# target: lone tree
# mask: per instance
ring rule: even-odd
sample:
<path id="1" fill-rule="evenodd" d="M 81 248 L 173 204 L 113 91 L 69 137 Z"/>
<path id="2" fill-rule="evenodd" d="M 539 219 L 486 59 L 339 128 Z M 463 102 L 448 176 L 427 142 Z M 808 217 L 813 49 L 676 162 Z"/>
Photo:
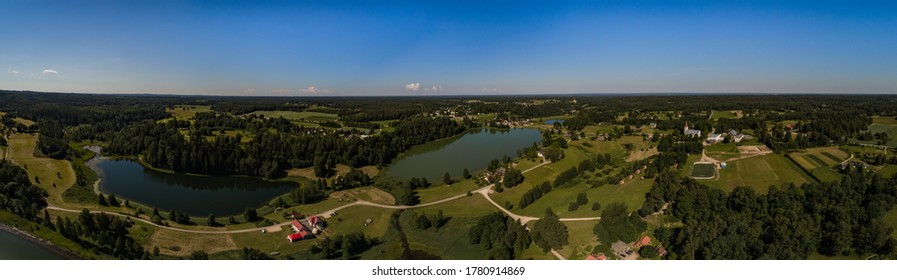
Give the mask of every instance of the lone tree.
<path id="1" fill-rule="evenodd" d="M 449 173 L 447 172 L 446 171 L 443 177 L 443 180 L 446 185 L 449 185 L 453 183 L 453 182 Z"/>
<path id="2" fill-rule="evenodd" d="M 468 179 L 470 179 L 472 177 L 468 169 L 466 167 L 463 171 L 463 178 Z"/>
<path id="3" fill-rule="evenodd" d="M 249 222 L 253 222 L 259 219 L 256 209 L 252 208 L 246 208 L 244 211 L 243 216 L 245 220 Z"/>
<path id="4" fill-rule="evenodd" d="M 545 216 L 534 224 L 532 232 L 533 240 L 536 244 L 546 252 L 550 251 L 552 249 L 559 249 L 568 243 L 568 239 L 569 235 L 566 226 L 560 221 L 558 216 L 549 207 L 545 212 Z"/>
<path id="5" fill-rule="evenodd" d="M 216 219 L 215 215 L 213 214 L 209 214 L 207 222 L 208 227 L 209 226 L 213 226 L 213 227 L 218 225 L 215 219 Z"/>

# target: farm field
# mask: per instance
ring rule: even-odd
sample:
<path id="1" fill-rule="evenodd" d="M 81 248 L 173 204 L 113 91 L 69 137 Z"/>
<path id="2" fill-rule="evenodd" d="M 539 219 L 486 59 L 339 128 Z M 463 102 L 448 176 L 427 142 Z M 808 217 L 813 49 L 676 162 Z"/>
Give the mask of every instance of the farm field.
<path id="1" fill-rule="evenodd" d="M 813 182 L 814 180 L 796 165 L 788 159 L 781 155 L 773 154 L 769 154 L 729 162 L 727 167 L 720 170 L 719 179 L 715 180 L 703 180 L 701 183 L 722 188 L 727 191 L 731 191 L 738 186 L 749 186 L 760 193 L 766 193 L 771 185 L 779 185 L 789 183 L 793 183 L 797 185 L 808 182 Z"/>
<path id="2" fill-rule="evenodd" d="M 831 169 L 849 157 L 848 153 L 836 147 L 823 147 L 821 148 L 813 148 L 800 152 L 791 153 L 787 155 L 804 170 L 822 181 L 832 181 L 839 180 L 843 175 Z"/>
<path id="3" fill-rule="evenodd" d="M 193 119 L 197 113 L 207 112 L 211 112 L 211 106 L 185 105 L 175 105 L 174 108 L 166 108 L 166 112 L 170 113 L 173 118 L 180 120 L 186 120 Z"/>
<path id="4" fill-rule="evenodd" d="M 576 167 L 584 159 L 589 156 L 586 152 L 576 146 L 572 146 L 565 150 L 565 158 L 559 161 L 544 165 L 527 173 L 523 174 L 526 179 L 519 185 L 512 188 L 505 188 L 503 192 L 499 193 L 493 193 L 491 198 L 501 205 L 508 201 L 512 204 L 517 204 L 524 193 L 533 187 L 547 181 L 553 181 L 555 177 L 562 172 L 572 167 Z"/>
<path id="5" fill-rule="evenodd" d="M 267 118 L 272 118 L 283 117 L 289 120 L 303 122 L 318 122 L 335 121 L 339 118 L 336 114 L 332 114 L 317 112 L 312 112 L 304 111 L 300 112 L 294 111 L 255 111 L 248 114 L 255 114 L 263 116 Z"/>

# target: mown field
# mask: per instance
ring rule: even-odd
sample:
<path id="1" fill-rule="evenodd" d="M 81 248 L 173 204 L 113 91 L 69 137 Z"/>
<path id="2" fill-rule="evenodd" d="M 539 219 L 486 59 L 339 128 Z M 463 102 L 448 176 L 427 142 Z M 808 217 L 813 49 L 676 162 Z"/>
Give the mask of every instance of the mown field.
<path id="1" fill-rule="evenodd" d="M 834 171 L 832 168 L 849 157 L 848 153 L 836 147 L 823 147 L 819 148 L 813 148 L 800 152 L 791 153 L 787 155 L 804 170 L 818 179 L 822 181 L 832 181 L 839 180 L 843 175 Z"/>
<path id="2" fill-rule="evenodd" d="M 702 180 L 701 182 L 708 185 L 719 187 L 727 191 L 732 191 L 735 187 L 742 186 L 749 186 L 761 193 L 766 193 L 771 185 L 780 185 L 788 183 L 800 184 L 815 181 L 790 160 L 781 155 L 773 154 L 769 154 L 729 162 L 727 167 L 720 170 L 719 180 Z"/>
<path id="3" fill-rule="evenodd" d="M 272 118 L 283 117 L 289 120 L 303 122 L 319 122 L 334 121 L 338 119 L 338 117 L 336 114 L 332 114 L 317 112 L 312 112 L 304 111 L 300 112 L 294 111 L 256 111 L 248 114 L 255 114 L 263 116 L 267 118 Z"/>

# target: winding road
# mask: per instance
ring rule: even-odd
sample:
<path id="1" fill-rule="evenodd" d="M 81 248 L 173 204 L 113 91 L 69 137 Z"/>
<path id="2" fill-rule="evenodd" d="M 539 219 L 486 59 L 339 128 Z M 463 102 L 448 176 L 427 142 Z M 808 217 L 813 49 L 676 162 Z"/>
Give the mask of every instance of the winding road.
<path id="1" fill-rule="evenodd" d="M 133 221 L 137 221 L 157 227 L 169 230 L 181 232 L 201 234 L 226 234 L 256 232 L 271 227 L 271 226 L 234 230 L 209 230 L 187 229 L 157 224 L 144 218 L 114 212 L 98 211 L 90 211 L 90 213 L 102 213 L 115 216 L 128 218 Z M 467 196 L 467 194 L 461 194 L 436 201 L 414 205 L 389 205 L 360 200 L 334 208 L 318 214 L 319 216 L 328 217 L 340 210 L 355 206 L 366 206 L 399 210 L 421 208 L 440 204 L 452 201 Z M 517 220 L 524 225 L 531 221 L 538 220 L 538 217 L 525 216 L 516 214 L 504 208 L 497 203 L 489 196 L 493 191 L 494 183 L 473 191 L 480 194 L 484 197 L 497 208 L 513 219 Z M 582 218 L 561 218 L 560 221 L 587 221 L 600 220 L 602 217 L 586 217 Z M 76 213 L 82 212 L 82 210 L 70 209 L 48 205 L 47 209 L 57 211 Z M 526 173 L 550 163 L 546 161 L 521 172 Z M 553 249 L 551 253 L 560 259 L 565 259 Z M 292 223 L 287 221 L 272 226 L 286 226 Z"/>

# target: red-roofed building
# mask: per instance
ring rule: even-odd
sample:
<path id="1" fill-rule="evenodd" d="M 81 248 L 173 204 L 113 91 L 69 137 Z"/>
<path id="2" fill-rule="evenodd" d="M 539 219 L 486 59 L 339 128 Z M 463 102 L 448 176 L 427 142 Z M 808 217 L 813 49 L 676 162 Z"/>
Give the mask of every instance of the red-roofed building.
<path id="1" fill-rule="evenodd" d="M 635 245 L 636 248 L 638 248 L 652 244 L 651 243 L 651 238 L 648 236 L 644 236 L 640 238 L 639 238 Z"/>
<path id="2" fill-rule="evenodd" d="M 297 233 L 293 233 L 295 234 L 291 234 L 287 235 L 287 239 L 291 242 L 295 242 L 293 241 L 304 239 L 302 235 Z"/>
<path id="3" fill-rule="evenodd" d="M 586 260 L 606 260 L 606 255 L 603 253 L 601 253 L 596 256 L 589 253 L 585 259 Z"/>
<path id="4" fill-rule="evenodd" d="M 291 226 L 296 233 L 298 233 L 304 231 L 308 231 L 307 227 L 305 227 L 302 223 L 297 220 L 294 220 L 291 222 Z"/>

